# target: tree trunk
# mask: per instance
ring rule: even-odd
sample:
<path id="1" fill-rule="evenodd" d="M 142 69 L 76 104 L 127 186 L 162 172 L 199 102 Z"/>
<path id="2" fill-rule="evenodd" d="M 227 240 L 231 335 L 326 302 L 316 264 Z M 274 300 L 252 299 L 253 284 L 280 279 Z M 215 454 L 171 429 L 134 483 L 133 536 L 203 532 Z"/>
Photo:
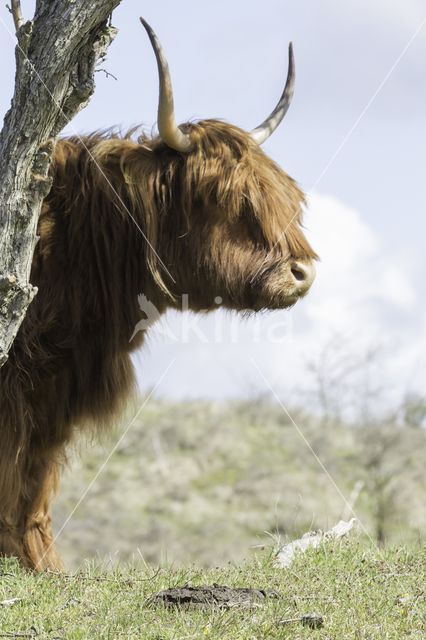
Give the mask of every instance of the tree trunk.
<path id="1" fill-rule="evenodd" d="M 10 109 L 6 115 L 0 137 L 0 367 L 5 363 L 9 350 L 36 290 L 29 281 L 33 253 L 37 241 L 36 230 L 42 202 L 50 189 L 49 169 L 54 150 L 54 138 L 80 109 L 86 106 L 94 90 L 94 73 L 96 64 L 105 54 L 116 33 L 115 29 L 107 24 L 109 15 L 121 0 L 37 0 L 34 21 L 24 23 L 14 14 L 17 33 L 15 90 Z M 20 3 L 15 1 L 12 5 L 13 10 Z"/>

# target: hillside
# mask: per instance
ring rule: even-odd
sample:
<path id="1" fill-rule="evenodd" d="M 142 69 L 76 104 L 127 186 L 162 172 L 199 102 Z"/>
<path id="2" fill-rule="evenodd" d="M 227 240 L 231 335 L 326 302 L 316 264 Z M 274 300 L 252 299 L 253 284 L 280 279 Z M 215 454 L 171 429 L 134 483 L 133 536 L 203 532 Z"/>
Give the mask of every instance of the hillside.
<path id="1" fill-rule="evenodd" d="M 58 546 L 69 568 L 77 568 L 82 559 L 109 557 L 112 563 L 142 557 L 149 563 L 168 561 L 182 565 L 194 562 L 199 566 L 224 566 L 228 561 L 239 562 L 256 545 L 297 537 L 309 529 L 332 527 L 339 519 L 351 516 L 339 491 L 350 501 L 356 499 L 355 511 L 371 537 L 390 544 L 413 544 L 425 538 L 426 520 L 424 457 L 426 430 L 388 419 L 366 425 L 352 425 L 311 415 L 295 407 L 291 412 L 300 432 L 279 407 L 259 398 L 249 402 L 216 403 L 196 401 L 173 404 L 151 398 L 103 469 L 102 464 L 135 413 L 131 407 L 127 417 L 102 443 L 81 444 L 81 457 L 77 455 L 64 475 L 61 492 L 54 509 L 55 530 L 59 530 L 80 499 L 84 498 L 59 537 Z M 86 496 L 85 489 L 96 476 L 96 480 Z"/>

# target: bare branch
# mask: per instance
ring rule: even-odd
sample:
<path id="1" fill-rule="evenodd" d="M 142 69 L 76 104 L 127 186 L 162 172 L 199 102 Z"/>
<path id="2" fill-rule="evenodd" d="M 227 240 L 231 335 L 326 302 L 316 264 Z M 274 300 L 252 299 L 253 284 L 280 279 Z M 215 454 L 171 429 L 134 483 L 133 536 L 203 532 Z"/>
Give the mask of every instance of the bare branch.
<path id="1" fill-rule="evenodd" d="M 107 78 L 111 77 L 112 78 L 117 81 L 118 81 L 118 79 L 115 75 L 103 68 L 102 68 L 94 70 L 96 73 L 100 73 L 100 72 L 104 73 Z"/>
<path id="2" fill-rule="evenodd" d="M 11 11 L 13 18 L 16 32 L 17 31 L 18 31 L 23 24 L 24 20 L 23 20 L 21 7 L 20 0 L 11 0 Z"/>

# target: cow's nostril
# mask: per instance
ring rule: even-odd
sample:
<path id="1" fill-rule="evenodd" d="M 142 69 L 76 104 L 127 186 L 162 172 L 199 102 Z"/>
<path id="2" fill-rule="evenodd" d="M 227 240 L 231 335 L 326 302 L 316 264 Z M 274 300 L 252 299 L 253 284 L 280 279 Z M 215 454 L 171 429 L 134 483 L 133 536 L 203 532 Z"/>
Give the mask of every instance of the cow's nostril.
<path id="1" fill-rule="evenodd" d="M 315 278 L 315 267 L 313 261 L 306 261 L 296 260 L 289 264 L 295 290 L 300 295 L 304 295 L 309 289 Z"/>
<path id="2" fill-rule="evenodd" d="M 292 266 L 291 271 L 296 280 L 300 281 L 304 281 L 306 277 L 306 274 L 301 270 L 295 267 L 293 267 Z"/>

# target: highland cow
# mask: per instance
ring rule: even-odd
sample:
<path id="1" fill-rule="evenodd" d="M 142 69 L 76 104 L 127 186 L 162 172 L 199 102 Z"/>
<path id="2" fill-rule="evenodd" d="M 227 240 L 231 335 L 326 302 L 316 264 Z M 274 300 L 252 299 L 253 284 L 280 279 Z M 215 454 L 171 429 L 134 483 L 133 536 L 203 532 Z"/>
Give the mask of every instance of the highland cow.
<path id="1" fill-rule="evenodd" d="M 286 113 L 294 90 L 294 58 L 290 45 L 288 76 L 283 95 L 269 118 L 251 133 L 214 119 L 177 126 L 174 118 L 172 89 L 167 63 L 158 40 L 144 20 L 157 60 L 160 82 L 157 138 L 120 138 L 110 133 L 58 140 L 52 168 L 53 186 L 45 201 L 38 226 L 39 239 L 33 259 L 31 280 L 40 290 L 30 307 L 12 348 L 8 361 L 0 371 L 0 555 L 18 557 L 24 566 L 36 569 L 58 569 L 61 565 L 54 549 L 48 505 L 55 491 L 66 445 L 79 429 L 106 426 L 124 404 L 134 383 L 130 352 L 143 343 L 144 333 L 129 341 L 140 317 L 137 295 L 142 292 L 162 314 L 168 308 L 179 308 L 183 294 L 187 294 L 191 310 L 216 309 L 215 297 L 220 295 L 226 308 L 237 310 L 279 309 L 289 307 L 308 292 L 313 280 L 315 254 L 301 230 L 302 193 L 294 181 L 263 153 L 259 145 L 274 131 Z"/>

